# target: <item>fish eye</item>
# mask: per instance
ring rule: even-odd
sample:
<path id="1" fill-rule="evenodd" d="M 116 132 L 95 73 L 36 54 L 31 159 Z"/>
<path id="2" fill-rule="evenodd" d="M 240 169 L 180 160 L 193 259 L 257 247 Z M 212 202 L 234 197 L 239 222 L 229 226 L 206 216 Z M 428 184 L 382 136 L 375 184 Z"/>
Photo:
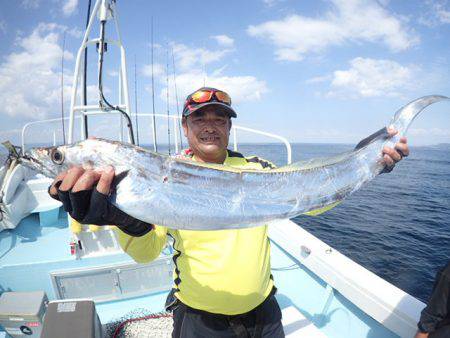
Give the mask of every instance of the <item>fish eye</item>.
<path id="1" fill-rule="evenodd" d="M 53 149 L 51 152 L 50 157 L 51 155 L 51 160 L 56 164 L 61 165 L 64 161 L 64 153 L 61 151 L 57 149 Z"/>

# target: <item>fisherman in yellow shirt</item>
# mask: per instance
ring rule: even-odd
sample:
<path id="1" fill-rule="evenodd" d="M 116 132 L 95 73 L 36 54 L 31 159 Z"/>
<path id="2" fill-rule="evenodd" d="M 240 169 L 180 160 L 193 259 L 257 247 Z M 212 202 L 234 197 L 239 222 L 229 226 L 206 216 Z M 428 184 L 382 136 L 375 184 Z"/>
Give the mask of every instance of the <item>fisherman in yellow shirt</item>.
<path id="1" fill-rule="evenodd" d="M 137 262 L 149 262 L 158 257 L 170 236 L 173 240 L 175 269 L 173 274 L 174 284 L 166 302 L 167 309 L 173 311 L 174 319 L 173 337 L 285 337 L 281 321 L 281 311 L 274 296 L 276 292 L 270 266 L 270 246 L 267 225 L 249 228 L 212 231 L 174 230 L 162 226 L 147 224 L 126 215 L 120 215 L 129 218 L 128 226 L 119 226 L 117 232 L 120 244 L 124 250 Z M 200 162 L 217 163 L 239 168 L 265 170 L 275 167 L 272 163 L 257 157 L 246 158 L 241 154 L 227 149 L 232 121 L 237 115 L 231 106 L 231 100 L 228 94 L 220 90 L 204 87 L 188 96 L 184 104 L 182 126 L 190 147 L 179 156 Z M 50 194 L 66 200 L 65 209 L 71 213 L 70 196 L 91 189 L 97 183 L 96 189 L 92 194 L 107 196 L 115 173 L 112 168 L 101 173 L 72 167 L 68 172 L 59 175 L 50 189 Z M 394 148 L 384 148 L 386 166 L 391 167 L 404 156 L 408 156 L 409 150 L 404 137 Z M 112 207 L 108 206 L 101 212 L 110 212 Z M 100 212 L 87 210 L 82 213 L 98 213 Z"/>

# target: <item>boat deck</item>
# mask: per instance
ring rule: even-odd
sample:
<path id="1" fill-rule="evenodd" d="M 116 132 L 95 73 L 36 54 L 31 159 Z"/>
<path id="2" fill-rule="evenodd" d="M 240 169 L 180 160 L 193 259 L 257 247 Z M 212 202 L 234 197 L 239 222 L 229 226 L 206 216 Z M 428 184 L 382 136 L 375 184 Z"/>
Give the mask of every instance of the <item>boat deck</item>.
<path id="1" fill-rule="evenodd" d="M 70 255 L 69 244 L 70 235 L 67 223 L 67 219 L 64 214 L 60 215 L 57 223 L 45 226 L 40 226 L 39 217 L 36 213 L 26 217 L 14 230 L 7 230 L 0 232 L 0 257 L 2 266 L 27 264 L 34 263 L 36 264 L 57 261 L 71 260 L 74 258 Z"/>
<path id="2" fill-rule="evenodd" d="M 308 331 L 307 337 L 378 337 L 389 338 L 398 336 L 370 317 L 315 275 L 284 249 L 284 244 L 271 240 L 272 271 L 278 291 L 276 296 L 283 311 L 285 332 L 289 337 L 303 336 Z M 110 254 L 79 259 L 70 254 L 70 234 L 65 213 L 61 213 L 57 223 L 40 227 L 37 214 L 29 215 L 15 230 L 7 230 L 0 233 L 0 291 L 25 291 L 44 290 L 50 299 L 58 299 L 54 283 L 50 275 L 56 272 L 89 270 L 124 264 L 134 264 L 126 254 Z M 114 299 L 97 302 L 97 310 L 102 323 L 114 321 L 137 309 L 144 309 L 151 312 L 160 312 L 164 310 L 164 303 L 169 288 L 124 299 Z"/>

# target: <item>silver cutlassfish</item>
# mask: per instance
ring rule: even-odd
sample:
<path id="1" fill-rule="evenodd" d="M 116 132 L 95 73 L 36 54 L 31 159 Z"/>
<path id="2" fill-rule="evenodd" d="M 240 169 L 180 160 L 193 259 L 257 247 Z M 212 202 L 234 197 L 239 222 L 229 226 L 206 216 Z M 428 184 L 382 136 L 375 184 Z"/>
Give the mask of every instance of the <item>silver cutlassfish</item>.
<path id="1" fill-rule="evenodd" d="M 111 202 L 126 213 L 145 222 L 162 225 L 175 229 L 204 230 L 212 230 L 247 227 L 260 225 L 272 220 L 289 218 L 338 203 L 378 175 L 383 169 L 381 150 L 384 145 L 393 146 L 401 136 L 405 135 L 411 122 L 425 108 L 433 103 L 449 99 L 444 96 L 426 96 L 409 103 L 396 113 L 389 125 L 398 130 L 398 135 L 388 139 L 385 135 L 377 137 L 351 151 L 336 156 L 299 162 L 279 168 L 265 171 L 247 170 L 212 164 L 206 164 L 183 160 L 156 153 L 131 145 L 100 139 L 89 139 L 75 144 L 49 148 L 34 148 L 21 158 L 21 162 L 51 177 L 73 165 L 95 168 L 111 165 L 115 167 L 116 174 L 119 179 L 111 196 Z"/>

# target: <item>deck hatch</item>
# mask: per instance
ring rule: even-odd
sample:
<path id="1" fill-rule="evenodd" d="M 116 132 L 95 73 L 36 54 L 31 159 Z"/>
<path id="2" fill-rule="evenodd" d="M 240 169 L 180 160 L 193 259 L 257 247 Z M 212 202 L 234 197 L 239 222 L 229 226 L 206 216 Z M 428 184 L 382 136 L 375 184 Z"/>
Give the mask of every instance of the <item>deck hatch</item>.
<path id="1" fill-rule="evenodd" d="M 123 299 L 165 290 L 169 289 L 172 285 L 172 279 L 173 263 L 170 255 L 146 264 L 136 264 L 134 263 L 100 267 L 95 267 L 52 272 L 51 277 L 55 293 L 58 299 L 85 298 L 89 298 L 95 301 L 107 301 L 119 299 Z"/>

